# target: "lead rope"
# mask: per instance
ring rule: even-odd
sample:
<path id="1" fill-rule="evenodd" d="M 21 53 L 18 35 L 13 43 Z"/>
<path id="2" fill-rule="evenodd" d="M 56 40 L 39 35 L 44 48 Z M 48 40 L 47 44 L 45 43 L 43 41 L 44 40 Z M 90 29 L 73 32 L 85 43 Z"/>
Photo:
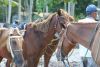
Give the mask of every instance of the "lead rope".
<path id="1" fill-rule="evenodd" d="M 64 30 L 63 29 L 64 32 L 61 37 L 61 38 L 58 43 L 57 49 L 57 53 L 58 52 L 60 53 L 58 54 L 60 57 L 60 62 L 61 60 L 61 51 L 62 43 L 64 39 L 65 35 L 66 37 L 67 28 Z M 67 25 L 67 27 L 71 24 L 69 22 Z M 67 60 L 68 64 L 70 67 L 68 59 L 68 57 Z"/>
<path id="2" fill-rule="evenodd" d="M 61 38 L 58 43 L 58 46 L 57 47 L 60 55 L 60 59 L 59 57 L 60 61 L 61 61 L 63 62 L 66 67 L 65 61 L 64 63 L 64 58 L 62 61 L 61 59 L 62 59 L 61 56 L 61 49 L 62 43 L 64 39 L 64 38 L 66 35 L 67 29 L 68 31 L 68 26 L 71 24 L 69 23 L 67 24 L 66 25 L 66 29 L 62 31 L 64 31 L 64 32 Z M 67 66 L 71 67 L 70 66 L 70 64 L 68 60 L 68 56 L 66 59 L 66 60 L 68 64 Z M 69 21 L 69 16 L 68 18 L 68 23 Z"/>

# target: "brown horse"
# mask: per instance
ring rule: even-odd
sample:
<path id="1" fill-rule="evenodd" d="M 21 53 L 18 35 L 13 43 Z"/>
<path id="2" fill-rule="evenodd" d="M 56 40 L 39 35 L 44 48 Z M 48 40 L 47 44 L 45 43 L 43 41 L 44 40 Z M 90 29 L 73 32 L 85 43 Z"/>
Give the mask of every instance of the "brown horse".
<path id="1" fill-rule="evenodd" d="M 10 62 L 12 62 L 11 54 L 9 53 L 6 46 L 7 42 L 7 39 L 9 35 L 8 33 L 9 33 L 8 29 L 4 28 L 2 29 L 0 29 L 0 60 L 2 60 L 2 58 L 7 58 L 8 59 L 7 63 L 7 67 L 10 67 Z"/>
<path id="2" fill-rule="evenodd" d="M 100 24 L 98 23 L 72 23 L 68 25 L 65 32 L 67 34 L 62 38 L 64 38 L 62 43 L 61 52 L 62 57 L 65 57 L 67 54 L 68 56 L 68 54 L 76 45 L 78 43 L 82 44 L 82 45 L 90 50 L 91 50 L 93 58 L 95 58 L 94 54 L 95 54 L 96 49 L 92 49 L 97 46 L 95 45 L 99 43 L 98 42 L 94 43 L 95 38 L 94 40 L 96 33 L 97 35 L 97 30 L 98 32 L 100 28 Z M 100 62 L 95 61 L 97 62 L 96 63 L 100 65 Z M 98 55 L 97 59 L 99 57 Z"/>
<path id="3" fill-rule="evenodd" d="M 48 45 L 44 53 L 44 67 L 48 67 L 49 62 L 52 55 L 55 50 L 56 50 L 57 46 L 59 40 L 53 39 L 55 40 L 52 40 L 51 44 Z M 66 12 L 63 10 L 62 11 L 63 13 L 61 14 L 65 14 L 66 13 L 66 15 L 68 22 L 66 23 L 69 23 L 74 21 L 74 17 L 73 17 Z"/>
<path id="4" fill-rule="evenodd" d="M 22 57 L 20 55 L 23 53 L 19 53 L 22 51 L 18 52 L 19 51 L 12 52 L 18 54 L 15 56 L 20 56 L 17 58 L 15 58 L 12 59 L 11 53 L 10 50 L 9 45 L 10 44 L 12 44 L 13 47 L 14 45 L 14 48 L 11 49 L 14 49 L 17 44 L 18 45 L 19 45 L 19 39 L 21 44 L 22 38 L 17 38 L 18 35 L 19 36 L 18 32 L 17 31 L 17 30 L 12 31 L 12 34 L 11 31 L 11 29 L 5 28 L 0 28 L 0 60 L 2 60 L 2 58 L 6 58 L 7 60 L 7 65 L 5 66 L 10 67 L 10 63 L 14 61 L 15 61 L 16 64 L 16 59 L 17 59 L 17 62 L 21 59 L 22 59 Z M 18 67 L 22 66 L 21 65 L 19 62 L 18 64 L 15 65 Z M 12 40 L 8 41 L 9 37 L 11 37 L 13 38 L 10 39 Z M 12 37 L 13 36 L 17 36 L 16 37 Z M 22 50 L 21 46 L 20 44 L 20 47 Z M 11 36 L 10 36 L 10 32 L 11 34 Z M 10 43 L 9 44 L 8 43 L 9 41 Z M 20 48 L 18 46 L 17 47 Z M 19 58 L 20 58 L 19 60 L 18 58 Z M 19 66 L 19 65 L 20 65 L 20 66 Z"/>
<path id="5" fill-rule="evenodd" d="M 57 11 L 59 12 L 54 13 L 49 16 L 48 17 L 47 19 L 41 22 L 34 24 L 30 24 L 26 25 L 26 29 L 24 37 L 23 47 L 23 51 L 24 55 L 23 53 L 24 58 L 27 62 L 27 66 L 30 67 L 37 67 L 38 61 L 39 63 L 39 58 L 42 56 L 45 51 L 45 50 L 50 42 L 51 42 L 51 40 L 55 38 L 55 33 L 60 33 L 63 27 L 64 28 L 65 28 L 64 24 L 69 21 L 67 20 L 68 18 L 67 14 L 64 12 L 64 15 L 62 11 L 62 10 Z"/>

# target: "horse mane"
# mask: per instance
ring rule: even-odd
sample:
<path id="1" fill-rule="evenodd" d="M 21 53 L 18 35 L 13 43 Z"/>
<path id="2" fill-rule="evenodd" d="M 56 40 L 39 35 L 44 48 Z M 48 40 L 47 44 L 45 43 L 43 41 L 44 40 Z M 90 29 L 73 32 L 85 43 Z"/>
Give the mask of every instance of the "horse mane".
<path id="1" fill-rule="evenodd" d="M 44 32 L 47 32 L 50 25 L 51 20 L 54 15 L 57 15 L 66 17 L 68 21 L 74 21 L 74 17 L 68 14 L 65 10 L 61 9 L 60 8 L 57 12 L 53 13 L 46 18 L 42 21 L 37 23 L 34 23 L 32 24 L 34 29 Z"/>
<path id="2" fill-rule="evenodd" d="M 33 24 L 33 28 L 35 28 L 35 29 L 43 32 L 47 32 L 50 25 L 50 24 L 52 17 L 57 13 L 54 13 L 50 15 L 49 14 L 48 18 L 43 20 L 43 21 Z"/>

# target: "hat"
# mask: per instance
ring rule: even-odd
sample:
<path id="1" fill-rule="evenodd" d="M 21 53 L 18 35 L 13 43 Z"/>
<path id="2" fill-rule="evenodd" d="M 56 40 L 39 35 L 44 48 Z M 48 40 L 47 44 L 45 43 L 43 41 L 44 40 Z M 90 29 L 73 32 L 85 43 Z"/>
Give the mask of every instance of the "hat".
<path id="1" fill-rule="evenodd" d="M 100 12 L 100 9 L 95 6 L 94 4 L 91 4 L 87 6 L 86 9 L 86 14 L 90 14 L 99 10 Z"/>

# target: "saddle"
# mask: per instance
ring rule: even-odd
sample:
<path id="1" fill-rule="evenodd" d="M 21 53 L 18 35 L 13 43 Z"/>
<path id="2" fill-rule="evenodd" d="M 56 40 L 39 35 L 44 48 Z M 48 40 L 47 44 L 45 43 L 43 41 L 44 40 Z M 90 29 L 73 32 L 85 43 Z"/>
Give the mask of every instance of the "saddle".
<path id="1" fill-rule="evenodd" d="M 92 46 L 91 52 L 94 60 L 95 60 L 96 63 L 100 65 L 100 28 L 99 28 L 96 33 Z"/>

